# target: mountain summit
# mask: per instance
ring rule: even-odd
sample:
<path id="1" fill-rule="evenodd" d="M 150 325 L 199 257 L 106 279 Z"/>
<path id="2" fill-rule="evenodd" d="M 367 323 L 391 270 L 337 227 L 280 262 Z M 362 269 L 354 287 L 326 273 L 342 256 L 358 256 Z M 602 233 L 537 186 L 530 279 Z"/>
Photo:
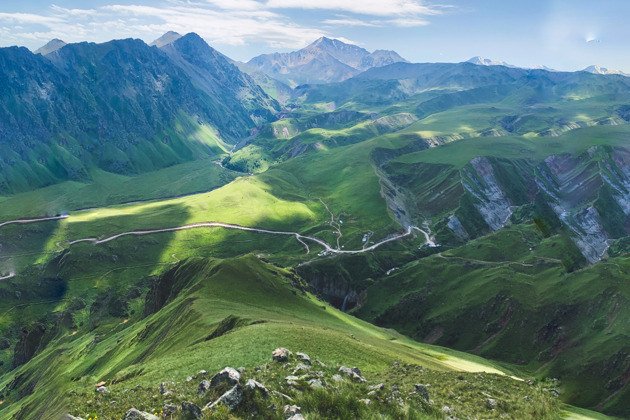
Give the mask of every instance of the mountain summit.
<path id="1" fill-rule="evenodd" d="M 542 70 L 554 72 L 557 71 L 544 65 L 536 65 L 529 67 L 521 67 L 510 64 L 503 61 L 492 60 L 480 56 L 476 56 L 466 61 L 466 63 L 469 63 L 482 66 L 502 66 L 510 68 L 520 68 L 530 70 Z"/>
<path id="2" fill-rule="evenodd" d="M 149 44 L 151 46 L 155 46 L 159 48 L 163 48 L 162 47 L 171 43 L 177 40 L 183 36 L 178 33 L 173 31 L 169 31 L 163 35 Z"/>
<path id="3" fill-rule="evenodd" d="M 480 56 L 476 56 L 466 61 L 467 63 L 476 64 L 474 65 L 493 66 L 497 65 L 499 66 L 512 67 L 516 67 L 503 61 L 497 61 L 485 58 Z"/>
<path id="4" fill-rule="evenodd" d="M 598 66 L 599 65 L 591 65 L 583 70 L 583 71 L 595 74 L 606 75 L 617 75 L 630 76 L 630 74 L 625 73 L 619 70 L 610 69 Z"/>
<path id="5" fill-rule="evenodd" d="M 40 54 L 44 56 L 54 52 L 60 49 L 66 45 L 67 45 L 67 43 L 59 39 L 53 39 L 33 53 L 38 54 Z"/>
<path id="6" fill-rule="evenodd" d="M 398 62 L 408 62 L 394 51 L 378 50 L 371 53 L 363 48 L 339 40 L 322 37 L 303 49 L 288 53 L 265 54 L 253 58 L 247 64 L 265 73 L 294 87 L 301 84 L 309 83 L 314 84 L 336 82 L 342 81 L 354 76 L 361 72 L 371 68 L 383 66 Z"/>

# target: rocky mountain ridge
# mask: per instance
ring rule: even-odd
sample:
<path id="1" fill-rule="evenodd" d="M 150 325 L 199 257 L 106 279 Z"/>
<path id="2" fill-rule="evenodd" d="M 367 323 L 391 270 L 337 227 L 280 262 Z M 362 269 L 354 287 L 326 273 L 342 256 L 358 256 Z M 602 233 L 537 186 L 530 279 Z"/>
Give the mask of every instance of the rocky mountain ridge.
<path id="1" fill-rule="evenodd" d="M 371 53 L 364 49 L 355 45 L 345 43 L 339 40 L 322 37 L 303 49 L 288 53 L 265 54 L 252 58 L 247 64 L 292 87 L 307 83 L 326 83 L 343 81 L 356 75 L 370 68 L 381 67 L 397 62 L 407 62 L 394 51 L 377 50 Z"/>
<path id="2" fill-rule="evenodd" d="M 5 87 L 0 95 L 0 158 L 3 168 L 0 178 L 0 193 L 14 193 L 70 180 L 87 180 L 94 168 L 121 174 L 136 174 L 188 161 L 224 153 L 225 144 L 232 144 L 247 136 L 258 126 L 273 119 L 279 108 L 278 103 L 266 95 L 256 83 L 195 35 L 190 34 L 166 46 L 168 52 L 149 46 L 140 40 L 127 39 L 98 44 L 88 43 L 68 44 L 45 55 L 31 53 L 25 48 L 15 47 L 0 49 L 0 79 Z M 181 58 L 189 52 L 187 48 L 194 49 L 194 63 Z"/>

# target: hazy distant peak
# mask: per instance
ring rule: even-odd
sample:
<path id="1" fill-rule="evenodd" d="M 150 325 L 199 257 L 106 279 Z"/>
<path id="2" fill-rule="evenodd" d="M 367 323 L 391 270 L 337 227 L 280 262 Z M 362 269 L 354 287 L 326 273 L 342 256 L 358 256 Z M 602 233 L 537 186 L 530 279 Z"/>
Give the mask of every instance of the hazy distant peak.
<path id="1" fill-rule="evenodd" d="M 557 72 L 557 70 L 551 68 L 543 65 L 535 65 L 531 67 L 530 68 L 530 69 L 537 70 L 543 70 L 551 72 Z"/>
<path id="2" fill-rule="evenodd" d="M 372 53 L 361 47 L 338 40 L 325 37 L 321 37 L 303 49 L 288 53 L 281 53 L 265 54 L 252 58 L 247 64 L 287 84 L 292 87 L 303 84 L 338 82 L 350 78 L 367 69 L 389 65 L 398 62 L 407 62 L 394 51 L 378 50 Z"/>
<path id="3" fill-rule="evenodd" d="M 68 44 L 67 43 L 59 39 L 54 38 L 45 45 L 35 51 L 35 54 L 40 54 L 44 56 L 51 53 L 56 51 Z"/>
<path id="4" fill-rule="evenodd" d="M 598 66 L 599 65 L 593 65 L 584 69 L 583 71 L 595 74 L 606 75 L 617 75 L 630 76 L 630 75 L 623 72 L 619 70 L 610 69 Z"/>
<path id="5" fill-rule="evenodd" d="M 492 60 L 480 56 L 476 56 L 466 61 L 466 63 L 469 63 L 477 65 L 486 66 L 503 66 L 511 68 L 520 68 L 530 70 L 543 70 L 553 72 L 557 71 L 544 65 L 536 65 L 529 67 L 521 67 L 510 64 L 503 61 Z"/>
<path id="6" fill-rule="evenodd" d="M 488 66 L 494 66 L 496 65 L 510 67 L 515 67 L 502 61 L 497 61 L 485 58 L 480 56 L 476 56 L 466 61 L 468 63 L 479 65 Z"/>
<path id="7" fill-rule="evenodd" d="M 178 33 L 173 31 L 169 31 L 163 35 L 149 44 L 151 46 L 155 46 L 159 48 L 160 48 L 173 42 L 182 37 L 183 36 Z"/>

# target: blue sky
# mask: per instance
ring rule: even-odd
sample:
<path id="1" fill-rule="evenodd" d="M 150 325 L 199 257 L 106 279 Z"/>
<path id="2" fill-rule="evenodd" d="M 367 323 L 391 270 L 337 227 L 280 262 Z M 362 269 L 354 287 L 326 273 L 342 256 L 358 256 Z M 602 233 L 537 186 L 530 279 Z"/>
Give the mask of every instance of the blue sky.
<path id="1" fill-rule="evenodd" d="M 31 0 L 18 2 L 1 0 L 0 5 L 0 46 L 22 45 L 34 50 L 54 37 L 69 42 L 87 41 L 102 42 L 112 39 L 134 37 L 150 42 L 168 30 L 184 33 L 197 32 L 213 46 L 232 58 L 246 60 L 260 53 L 294 50 L 303 47 L 321 36 L 327 36 L 355 43 L 371 51 L 375 49 L 393 49 L 412 62 L 460 62 L 477 55 L 521 66 L 545 65 L 560 70 L 576 70 L 594 64 L 630 72 L 630 26 L 626 22 L 630 14 L 630 0 L 439 0 L 434 2 L 419 0 L 102 0 Z"/>

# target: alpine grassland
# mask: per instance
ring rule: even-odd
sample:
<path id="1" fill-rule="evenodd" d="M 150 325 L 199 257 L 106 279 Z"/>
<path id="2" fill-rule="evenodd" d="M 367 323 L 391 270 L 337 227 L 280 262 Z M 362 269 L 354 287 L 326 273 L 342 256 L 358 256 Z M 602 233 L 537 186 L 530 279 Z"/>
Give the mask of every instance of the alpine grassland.
<path id="1" fill-rule="evenodd" d="M 70 44 L 43 55 L 16 48 L 0 49 L 0 127 L 0 419 L 73 418 L 88 419 L 181 418 L 342 419 L 599 419 L 630 416 L 630 285 L 630 147 L 630 80 L 624 76 L 561 72 L 461 63 L 410 64 L 392 51 L 370 51 L 324 37 L 298 53 L 263 54 L 246 64 L 233 62 L 196 35 L 171 34 L 150 46 L 139 40 Z"/>

